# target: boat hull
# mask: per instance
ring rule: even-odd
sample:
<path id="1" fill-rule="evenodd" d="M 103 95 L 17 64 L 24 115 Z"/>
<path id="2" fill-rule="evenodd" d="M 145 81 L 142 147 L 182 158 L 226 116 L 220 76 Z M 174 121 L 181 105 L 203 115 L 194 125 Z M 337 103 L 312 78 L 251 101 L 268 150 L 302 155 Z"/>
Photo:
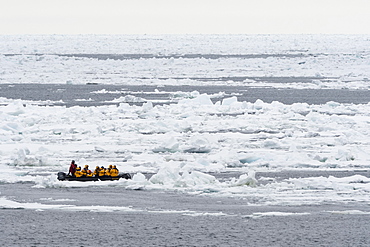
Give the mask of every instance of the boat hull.
<path id="1" fill-rule="evenodd" d="M 89 177 L 76 177 L 65 174 L 67 173 L 62 172 L 58 172 L 57 177 L 58 180 L 61 181 L 79 181 L 83 182 L 90 181 L 112 181 L 121 179 L 131 179 L 131 175 L 128 173 L 123 173 L 116 177 L 107 176 Z"/>

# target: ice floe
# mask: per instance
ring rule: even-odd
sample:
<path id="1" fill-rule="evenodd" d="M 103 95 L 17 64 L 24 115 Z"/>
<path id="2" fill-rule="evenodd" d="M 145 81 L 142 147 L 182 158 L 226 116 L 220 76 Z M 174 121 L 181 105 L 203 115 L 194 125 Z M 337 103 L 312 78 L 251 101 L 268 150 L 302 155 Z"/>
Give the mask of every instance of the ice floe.
<path id="1" fill-rule="evenodd" d="M 369 202 L 370 179 L 365 176 L 292 178 L 280 181 L 270 178 L 256 179 L 255 172 L 290 170 L 326 170 L 367 171 L 370 167 L 370 104 L 343 104 L 333 101 L 320 105 L 297 103 L 289 105 L 278 102 L 266 103 L 259 99 L 254 102 L 238 101 L 237 95 L 224 93 L 174 92 L 170 97 L 173 101 L 163 105 L 132 95 L 124 89 L 114 92 L 103 89 L 91 93 L 96 94 L 122 94 L 113 100 L 117 105 L 85 107 L 79 106 L 70 107 L 51 105 L 52 101 L 38 102 L 0 98 L 0 183 L 32 182 L 35 189 L 68 187 L 115 186 L 140 190 L 168 190 L 207 196 L 223 196 L 243 198 L 249 205 L 298 205 L 331 202 Z M 259 87 L 368 90 L 370 74 L 369 35 L 298 35 L 286 36 L 274 35 L 196 36 L 118 36 L 86 36 L 82 37 L 61 35 L 51 36 L 1 36 L 0 57 L 1 64 L 0 83 L 51 83 L 84 84 L 88 83 L 134 85 L 242 85 L 248 87 Z M 109 182 L 70 182 L 56 181 L 56 171 L 67 171 L 69 162 L 73 159 L 80 165 L 96 166 L 114 164 L 122 171 L 133 174 L 133 179 Z M 238 172 L 238 176 L 221 180 L 214 175 L 230 170 Z M 159 86 L 152 94 L 162 94 Z M 25 205 L 29 208 L 43 208 L 35 205 Z M 112 58 L 100 57 L 109 53 Z M 8 203 L 16 208 L 24 206 Z"/>

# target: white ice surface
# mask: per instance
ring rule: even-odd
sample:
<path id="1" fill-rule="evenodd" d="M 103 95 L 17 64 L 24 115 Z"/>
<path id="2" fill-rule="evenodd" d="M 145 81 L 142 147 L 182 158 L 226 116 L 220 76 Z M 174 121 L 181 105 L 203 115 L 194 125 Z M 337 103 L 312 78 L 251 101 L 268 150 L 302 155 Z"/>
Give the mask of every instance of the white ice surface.
<path id="1" fill-rule="evenodd" d="M 278 205 L 290 204 L 297 205 L 339 201 L 344 202 L 370 202 L 370 178 L 358 175 L 344 178 L 326 177 L 300 178 L 273 181 L 264 185 L 258 183 L 254 176 L 254 171 L 292 169 L 310 169 L 365 170 L 369 169 L 369 141 L 370 104 L 359 105 L 330 102 L 324 105 L 293 104 L 288 106 L 278 102 L 268 104 L 259 100 L 254 103 L 238 102 L 235 96 L 214 104 L 210 100 L 210 96 L 203 94 L 193 98 L 180 100 L 177 104 L 157 106 L 147 103 L 142 106 L 133 106 L 123 103 L 117 106 L 81 107 L 35 106 L 16 100 L 12 101 L 6 100 L 7 105 L 0 106 L 1 171 L 0 181 L 9 183 L 23 181 L 31 181 L 36 183 L 35 188 L 51 187 L 112 186 L 121 186 L 128 189 L 165 190 L 173 190 L 196 194 L 247 198 L 249 204 Z M 57 181 L 55 173 L 59 171 L 67 171 L 70 159 L 75 159 L 79 165 L 89 164 L 90 166 L 116 164 L 121 171 L 135 174 L 132 180 L 123 180 L 111 182 L 69 182 Z M 205 172 L 221 172 L 232 169 L 240 172 L 241 176 L 227 181 L 220 181 Z M 156 173 L 148 180 L 141 172 L 151 172 Z"/>
<path id="2" fill-rule="evenodd" d="M 235 215 L 230 215 L 220 212 L 217 213 L 201 212 L 189 210 L 150 210 L 146 209 L 134 208 L 131 206 L 102 206 L 98 205 L 84 206 L 80 206 L 72 204 L 52 204 L 36 203 L 18 202 L 8 199 L 4 197 L 0 197 L 0 209 L 26 209 L 38 211 L 52 210 L 75 211 L 100 212 L 114 212 L 129 213 L 146 212 L 154 214 L 179 214 L 189 216 L 198 216 L 229 217 Z"/>
<path id="3" fill-rule="evenodd" d="M 227 85 L 234 84 L 257 87 L 312 88 L 316 89 L 328 88 L 369 89 L 370 67 L 370 35 L 172 35 L 148 35 L 144 36 L 126 35 L 91 35 L 79 36 L 57 35 L 11 35 L 9 36 L 0 36 L 0 83 L 54 83 L 83 84 L 88 83 L 138 85 L 214 85 L 218 84 Z M 161 56 L 167 56 L 162 58 L 122 59 L 97 59 L 85 57 L 57 56 L 60 54 L 139 54 Z M 311 83 L 301 83 L 298 78 L 296 82 L 286 83 L 270 83 L 252 80 L 255 77 L 312 77 Z M 241 81 L 235 81 L 216 79 L 223 77 L 251 77 Z M 234 55 L 233 57 L 220 57 L 216 59 L 206 58 L 208 54 L 219 55 Z M 177 57 L 190 54 L 198 57 Z M 235 55 L 245 55 L 250 57 L 239 57 Z M 210 81 L 205 78 L 217 78 Z"/>
<path id="4" fill-rule="evenodd" d="M 178 92 L 173 95 L 177 103 L 160 106 L 147 102 L 140 106 L 131 106 L 124 102 L 143 102 L 141 98 L 128 97 L 118 98 L 119 106 L 73 107 L 48 106 L 48 102 L 41 102 L 46 106 L 38 106 L 39 102 L 22 101 L 0 98 L 0 182 L 7 183 L 30 181 L 35 183 L 35 188 L 80 186 L 121 186 L 128 189 L 171 190 L 201 195 L 240 197 L 254 205 L 297 205 L 330 202 L 369 202 L 370 181 L 366 176 L 355 176 L 342 178 L 328 177 L 297 178 L 278 181 L 268 178 L 262 178 L 266 183 L 258 183 L 253 176 L 255 171 L 304 170 L 368 170 L 370 158 L 370 104 L 340 104 L 332 101 L 323 105 L 268 103 L 258 100 L 254 103 L 240 102 L 232 95 L 214 104 L 210 99 L 225 96 L 221 93 L 213 95 Z M 64 83 L 83 84 L 88 83 L 132 85 L 216 85 L 214 84 L 324 89 L 328 88 L 369 89 L 370 63 L 370 35 L 280 35 L 142 36 L 41 36 L 16 36 L 0 36 L 0 83 Z M 81 166 L 87 164 L 91 166 L 116 164 L 121 171 L 136 174 L 131 181 L 78 183 L 57 181 L 55 172 L 67 171 L 69 162 L 73 159 Z M 254 57 L 224 57 L 209 59 L 199 56 L 195 58 L 150 58 L 115 60 L 103 60 L 56 55 L 57 54 L 134 54 L 175 55 L 187 54 L 262 55 Z M 239 77 L 312 77 L 312 82 L 276 83 L 258 82 L 251 79 L 243 81 L 192 79 L 198 78 Z M 222 172 L 228 170 L 238 171 L 242 176 L 225 181 L 219 181 L 207 172 Z M 156 173 L 151 179 L 146 179 L 142 173 Z M 97 91 L 93 93 L 110 93 L 107 91 Z"/>

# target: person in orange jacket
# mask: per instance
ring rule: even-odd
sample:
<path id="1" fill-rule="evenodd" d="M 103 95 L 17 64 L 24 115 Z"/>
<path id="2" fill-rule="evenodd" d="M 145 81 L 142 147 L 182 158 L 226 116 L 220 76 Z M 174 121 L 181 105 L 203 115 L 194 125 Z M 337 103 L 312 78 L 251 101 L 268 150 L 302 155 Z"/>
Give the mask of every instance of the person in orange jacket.
<path id="1" fill-rule="evenodd" d="M 102 167 L 99 169 L 99 177 L 101 177 L 105 176 L 105 170 L 104 166 L 100 166 Z"/>
<path id="2" fill-rule="evenodd" d="M 108 165 L 110 166 L 106 169 L 105 174 L 107 176 L 111 176 L 112 165 Z"/>
<path id="3" fill-rule="evenodd" d="M 119 170 L 117 169 L 116 165 L 113 165 L 112 169 L 110 170 L 110 174 L 112 178 L 118 178 L 119 174 Z"/>
<path id="4" fill-rule="evenodd" d="M 89 171 L 89 166 L 87 165 L 85 165 L 83 169 L 80 171 L 83 173 L 83 177 L 92 177 L 93 175 L 91 171 L 90 169 Z"/>
<path id="5" fill-rule="evenodd" d="M 83 172 L 81 171 L 81 167 L 77 167 L 74 175 L 76 175 L 74 176 L 78 178 L 83 177 Z"/>

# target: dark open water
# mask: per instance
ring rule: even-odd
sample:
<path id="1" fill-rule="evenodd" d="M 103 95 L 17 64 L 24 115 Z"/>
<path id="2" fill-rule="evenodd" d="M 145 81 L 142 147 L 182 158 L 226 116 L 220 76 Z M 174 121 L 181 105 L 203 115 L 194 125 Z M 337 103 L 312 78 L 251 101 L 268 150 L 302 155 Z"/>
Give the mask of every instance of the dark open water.
<path id="1" fill-rule="evenodd" d="M 256 202 L 253 197 L 243 199 L 207 196 L 197 196 L 173 192 L 133 190 L 118 187 L 56 188 L 35 189 L 32 183 L 0 184 L 1 196 L 23 203 L 62 204 L 81 206 L 107 206 L 130 207 L 134 211 L 92 212 L 88 210 L 60 209 L 49 210 L 13 209 L 0 209 L 0 229 L 2 246 L 370 246 L 370 214 L 335 214 L 331 211 L 359 210 L 365 212 L 370 212 L 370 205 L 361 203 L 329 203 L 318 205 L 290 206 L 251 206 Z M 280 179 L 291 177 L 306 177 L 322 175 L 327 176 L 327 172 L 314 171 L 310 172 L 288 171 L 277 173 L 261 173 L 256 176 L 276 177 Z M 264 212 L 307 213 L 302 215 L 251 217 L 252 213 L 262 213 Z M 354 175 L 356 171 L 350 172 L 337 172 L 333 175 L 338 177 Z M 219 180 L 236 174 L 217 174 Z M 73 201 L 49 201 L 44 198 L 56 200 L 69 199 Z M 361 175 L 369 176 L 369 171 L 361 171 Z M 223 213 L 223 215 L 205 215 L 207 213 Z M 192 211 L 201 215 L 191 214 Z"/>
<path id="2" fill-rule="evenodd" d="M 370 90 L 320 89 L 322 90 L 308 89 L 287 89 L 265 88 L 255 88 L 239 86 L 139 86 L 117 85 L 79 85 L 57 84 L 0 84 L 0 97 L 15 99 L 42 101 L 63 101 L 63 103 L 55 103 L 55 105 L 66 105 L 67 107 L 76 105 L 85 106 L 92 106 L 112 104 L 119 104 L 117 103 L 107 102 L 127 95 L 131 95 L 149 100 L 163 100 L 167 101 L 171 100 L 171 92 L 187 92 L 198 91 L 199 93 L 216 94 L 223 91 L 228 98 L 233 94 L 237 94 L 238 101 L 255 102 L 258 98 L 268 103 L 274 101 L 278 101 L 287 104 L 299 103 L 318 104 L 324 104 L 330 101 L 334 101 L 340 103 L 345 103 L 366 104 L 370 102 Z M 290 78 L 264 78 L 264 80 L 271 82 L 279 82 L 293 80 Z M 111 93 L 97 94 L 92 92 L 98 91 L 103 89 L 110 91 L 117 91 L 117 93 Z M 313 78 L 294 78 L 295 81 L 309 82 Z M 154 93 L 156 89 L 163 93 Z M 223 98 L 215 98 L 215 102 Z M 81 101 L 81 99 L 86 100 L 90 101 Z"/>
<path id="3" fill-rule="evenodd" d="M 81 206 L 101 205 L 108 206 L 130 206 L 134 209 L 144 210 L 140 212 L 99 212 L 59 210 L 48 210 L 42 211 L 19 209 L 0 209 L 1 226 L 0 226 L 2 246 L 370 246 L 369 226 L 370 215 L 357 215 L 335 214 L 328 211 L 345 210 L 359 210 L 370 211 L 370 205 L 349 204 L 334 204 L 307 206 L 248 206 L 249 199 L 244 200 L 229 198 L 222 198 L 203 196 L 193 196 L 179 193 L 167 192 L 128 190 L 121 188 L 70 188 L 58 189 L 54 188 L 38 189 L 31 188 L 32 184 L 1 184 L 2 196 L 24 202 L 36 202 L 46 204 L 71 204 Z M 273 212 L 308 213 L 308 215 L 274 216 L 255 218 L 247 217 L 256 212 Z M 224 216 L 201 215 L 197 216 L 190 216 L 183 213 L 165 213 L 166 209 L 175 211 L 188 210 L 203 213 L 224 213 Z M 70 202 L 46 202 L 39 199 L 52 197 L 54 199 L 72 199 L 77 200 Z"/>

